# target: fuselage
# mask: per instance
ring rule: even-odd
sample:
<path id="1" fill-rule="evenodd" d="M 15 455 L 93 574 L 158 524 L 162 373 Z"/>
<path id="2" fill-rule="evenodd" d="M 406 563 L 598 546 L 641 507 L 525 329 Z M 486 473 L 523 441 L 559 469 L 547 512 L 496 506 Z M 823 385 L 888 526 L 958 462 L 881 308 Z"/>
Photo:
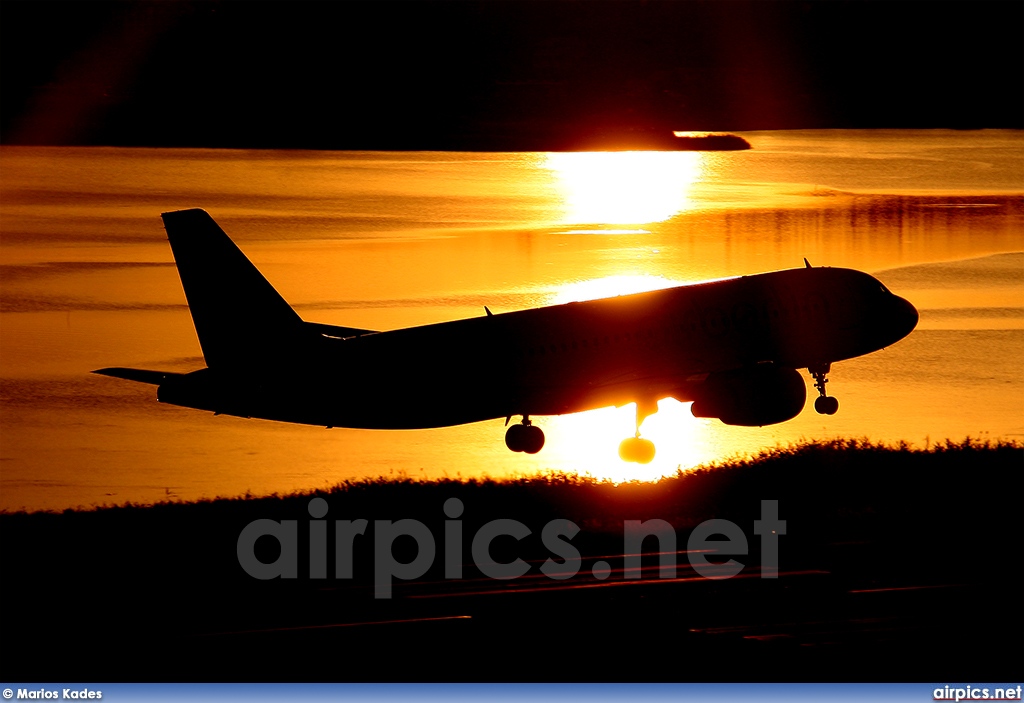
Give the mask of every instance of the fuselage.
<path id="1" fill-rule="evenodd" d="M 515 415 L 553 415 L 671 397 L 681 401 L 695 400 L 709 376 L 763 367 L 795 369 L 835 362 L 879 350 L 906 336 L 916 325 L 918 314 L 909 302 L 889 292 L 876 278 L 856 270 L 836 268 L 800 268 L 609 298 L 506 313 L 346 338 L 303 331 L 279 358 L 254 366 L 204 370 L 160 387 L 160 400 L 237 415 L 336 427 L 403 429 L 447 426 Z M 206 387 L 199 403 L 191 388 Z"/>

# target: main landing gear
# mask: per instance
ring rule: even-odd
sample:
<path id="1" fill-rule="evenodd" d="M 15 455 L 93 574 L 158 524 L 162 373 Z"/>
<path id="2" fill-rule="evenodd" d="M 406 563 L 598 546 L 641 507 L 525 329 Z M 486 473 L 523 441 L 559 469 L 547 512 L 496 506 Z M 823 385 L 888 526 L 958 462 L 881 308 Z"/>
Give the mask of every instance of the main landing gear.
<path id="1" fill-rule="evenodd" d="M 819 397 L 815 399 L 814 404 L 815 411 L 819 414 L 833 415 L 838 411 L 839 403 L 835 397 L 827 396 L 825 386 L 829 382 L 826 377 L 830 370 L 830 364 L 826 364 L 810 366 L 808 370 L 815 381 L 814 385 L 819 393 Z"/>
<path id="2" fill-rule="evenodd" d="M 528 416 L 524 414 L 522 424 L 515 424 L 509 427 L 506 433 L 505 442 L 508 448 L 514 452 L 524 452 L 528 454 L 536 454 L 543 448 L 545 441 L 544 432 L 538 427 L 533 425 Z"/>
<path id="3" fill-rule="evenodd" d="M 636 429 L 635 436 L 622 441 L 619 446 L 619 456 L 624 461 L 642 464 L 649 464 L 655 458 L 655 446 L 652 441 L 640 438 L 640 426 L 646 417 L 658 411 L 656 402 L 646 402 L 636 401 Z"/>

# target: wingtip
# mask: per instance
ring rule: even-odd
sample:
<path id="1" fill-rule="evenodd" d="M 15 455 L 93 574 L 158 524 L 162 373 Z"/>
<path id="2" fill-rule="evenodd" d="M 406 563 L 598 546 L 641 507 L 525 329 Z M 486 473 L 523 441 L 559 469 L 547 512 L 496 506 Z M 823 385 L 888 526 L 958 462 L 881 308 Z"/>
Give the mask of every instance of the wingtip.
<path id="1" fill-rule="evenodd" d="M 179 216 L 194 214 L 201 214 L 209 218 L 209 214 L 202 208 L 187 208 L 179 210 L 169 211 L 161 213 L 161 218 L 165 220 L 169 217 L 173 218 Z"/>
<path id="2" fill-rule="evenodd" d="M 91 371 L 90 373 L 142 383 L 154 385 L 160 385 L 169 378 L 182 375 L 174 372 L 167 372 L 128 368 L 122 367 L 110 367 Z"/>

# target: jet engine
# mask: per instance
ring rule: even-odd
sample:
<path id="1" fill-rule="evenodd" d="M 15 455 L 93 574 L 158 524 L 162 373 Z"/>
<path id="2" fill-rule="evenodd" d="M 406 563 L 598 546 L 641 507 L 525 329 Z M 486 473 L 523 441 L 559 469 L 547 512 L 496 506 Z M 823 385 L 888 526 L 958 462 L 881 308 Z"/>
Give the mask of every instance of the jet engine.
<path id="1" fill-rule="evenodd" d="M 803 377 L 794 369 L 765 364 L 739 370 L 713 373 L 702 384 L 691 407 L 692 414 L 696 417 L 720 419 L 724 424 L 746 426 L 761 426 L 783 422 L 793 418 L 801 412 L 806 400 L 806 387 Z"/>

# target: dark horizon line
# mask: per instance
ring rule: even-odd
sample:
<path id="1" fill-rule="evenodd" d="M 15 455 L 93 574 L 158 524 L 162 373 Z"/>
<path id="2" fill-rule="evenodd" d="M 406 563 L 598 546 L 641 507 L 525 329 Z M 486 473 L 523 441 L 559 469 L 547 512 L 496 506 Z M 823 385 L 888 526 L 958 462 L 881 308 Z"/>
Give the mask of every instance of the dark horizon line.
<path id="1" fill-rule="evenodd" d="M 260 150 L 359 151 L 402 152 L 465 152 L 480 153 L 642 151 L 739 151 L 753 148 L 741 135 L 754 132 L 839 131 L 929 131 L 970 132 L 993 131 L 1024 132 L 1024 124 L 1014 126 L 869 126 L 744 128 L 733 130 L 681 130 L 738 140 L 744 145 L 721 147 L 681 142 L 674 143 L 671 135 L 667 140 L 661 137 L 642 139 L 572 140 L 545 138 L 443 139 L 379 140 L 351 141 L 271 139 L 263 140 L 172 139 L 160 140 L 59 140 L 10 139 L 0 134 L 0 147 L 85 147 L 108 148 Z"/>

